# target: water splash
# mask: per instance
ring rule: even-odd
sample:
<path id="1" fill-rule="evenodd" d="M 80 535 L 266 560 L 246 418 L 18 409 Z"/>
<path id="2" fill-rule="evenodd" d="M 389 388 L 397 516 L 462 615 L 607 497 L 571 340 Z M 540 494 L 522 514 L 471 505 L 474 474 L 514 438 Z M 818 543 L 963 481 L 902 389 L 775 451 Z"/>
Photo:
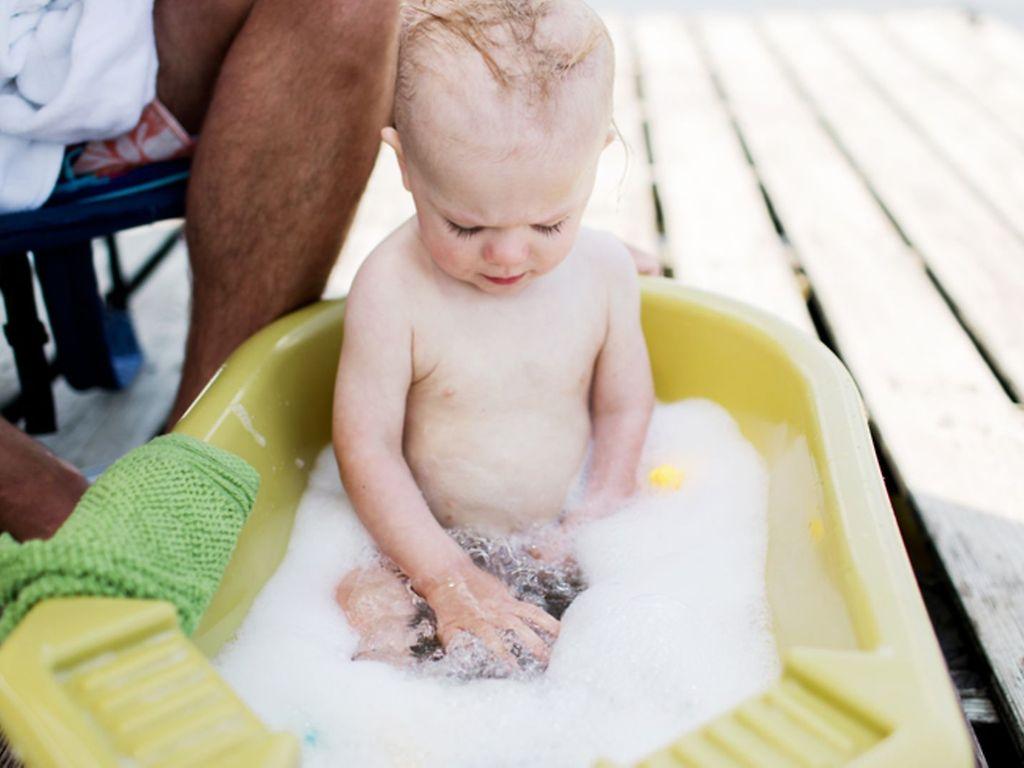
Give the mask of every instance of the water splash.
<path id="1" fill-rule="evenodd" d="M 551 545 L 550 530 L 538 529 L 530 533 L 501 537 L 488 537 L 468 529 L 455 528 L 448 532 L 476 565 L 505 583 L 514 597 L 537 606 L 559 620 L 570 604 L 587 587 L 580 568 L 572 556 L 564 556 L 554 561 L 543 559 L 539 553 Z M 510 639 L 510 650 L 517 660 L 515 667 L 496 657 L 481 640 L 468 633 L 458 633 L 444 649 L 437 633 L 436 618 L 425 600 L 416 596 L 417 612 L 411 623 L 418 632 L 419 641 L 410 649 L 418 660 L 417 671 L 424 675 L 445 677 L 465 681 L 483 678 L 500 678 L 531 679 L 542 673 L 547 665 Z M 554 641 L 550 635 L 538 629 L 537 634 L 549 645 Z"/>

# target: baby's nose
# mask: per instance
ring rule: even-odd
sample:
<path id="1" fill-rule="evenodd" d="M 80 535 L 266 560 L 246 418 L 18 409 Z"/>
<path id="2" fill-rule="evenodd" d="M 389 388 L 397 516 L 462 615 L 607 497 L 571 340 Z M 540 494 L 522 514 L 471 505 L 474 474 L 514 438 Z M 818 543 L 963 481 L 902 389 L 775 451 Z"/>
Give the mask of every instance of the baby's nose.
<path id="1" fill-rule="evenodd" d="M 529 244 L 523 239 L 516 237 L 499 237 L 491 238 L 484 246 L 483 257 L 488 264 L 501 267 L 512 267 L 524 263 L 529 255 Z"/>

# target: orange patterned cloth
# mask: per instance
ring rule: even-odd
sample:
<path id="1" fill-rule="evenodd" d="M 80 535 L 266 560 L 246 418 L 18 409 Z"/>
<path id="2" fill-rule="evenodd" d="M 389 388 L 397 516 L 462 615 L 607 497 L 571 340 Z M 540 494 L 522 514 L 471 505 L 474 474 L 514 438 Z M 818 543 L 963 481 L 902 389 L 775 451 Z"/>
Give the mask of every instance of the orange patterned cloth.
<path id="1" fill-rule="evenodd" d="M 112 176 L 139 166 L 186 156 L 192 153 L 195 141 L 160 102 L 154 99 L 144 109 L 136 126 L 131 130 L 115 138 L 88 142 L 72 167 L 76 174 L 92 174 L 96 176 Z"/>

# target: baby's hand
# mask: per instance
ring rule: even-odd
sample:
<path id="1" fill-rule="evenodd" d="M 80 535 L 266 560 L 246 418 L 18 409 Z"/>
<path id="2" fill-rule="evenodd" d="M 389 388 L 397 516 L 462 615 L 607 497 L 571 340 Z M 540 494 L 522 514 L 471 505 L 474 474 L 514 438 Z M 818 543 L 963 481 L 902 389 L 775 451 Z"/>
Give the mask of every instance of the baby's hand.
<path id="1" fill-rule="evenodd" d="M 617 511 L 626 501 L 628 497 L 607 495 L 585 499 L 581 502 L 565 510 L 557 522 L 535 530 L 533 538 L 534 542 L 526 551 L 537 560 L 557 566 L 565 563 L 573 559 L 575 542 L 578 530 L 585 523 L 603 518 Z"/>
<path id="2" fill-rule="evenodd" d="M 559 631 L 559 622 L 538 607 L 516 599 L 501 581 L 475 566 L 470 565 L 446 580 L 418 588 L 434 611 L 437 621 L 437 635 L 446 649 L 460 632 L 467 632 L 478 638 L 495 656 L 515 669 L 525 650 L 545 666 L 550 656 L 550 647 Z"/>
<path id="3" fill-rule="evenodd" d="M 602 495 L 585 498 L 581 503 L 566 510 L 560 524 L 567 530 L 571 531 L 587 522 L 604 518 L 617 511 L 628 501 L 628 496 L 620 494 L 602 494 Z"/>

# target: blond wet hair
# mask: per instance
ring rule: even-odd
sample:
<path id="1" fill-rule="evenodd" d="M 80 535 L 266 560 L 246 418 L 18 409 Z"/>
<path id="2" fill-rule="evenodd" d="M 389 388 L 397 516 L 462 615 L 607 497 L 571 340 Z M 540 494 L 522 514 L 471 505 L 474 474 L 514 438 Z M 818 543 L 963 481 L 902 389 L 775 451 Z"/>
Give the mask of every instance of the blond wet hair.
<path id="1" fill-rule="evenodd" d="M 415 130 L 416 97 L 425 76 L 448 80 L 448 87 L 459 87 L 458 78 L 445 68 L 462 57 L 476 55 L 486 67 L 500 97 L 517 102 L 533 119 L 542 120 L 565 114 L 564 106 L 576 102 L 585 113 L 600 117 L 610 124 L 614 62 L 614 51 L 608 32 L 600 18 L 581 0 L 419 0 L 403 3 L 393 124 L 405 136 Z"/>

